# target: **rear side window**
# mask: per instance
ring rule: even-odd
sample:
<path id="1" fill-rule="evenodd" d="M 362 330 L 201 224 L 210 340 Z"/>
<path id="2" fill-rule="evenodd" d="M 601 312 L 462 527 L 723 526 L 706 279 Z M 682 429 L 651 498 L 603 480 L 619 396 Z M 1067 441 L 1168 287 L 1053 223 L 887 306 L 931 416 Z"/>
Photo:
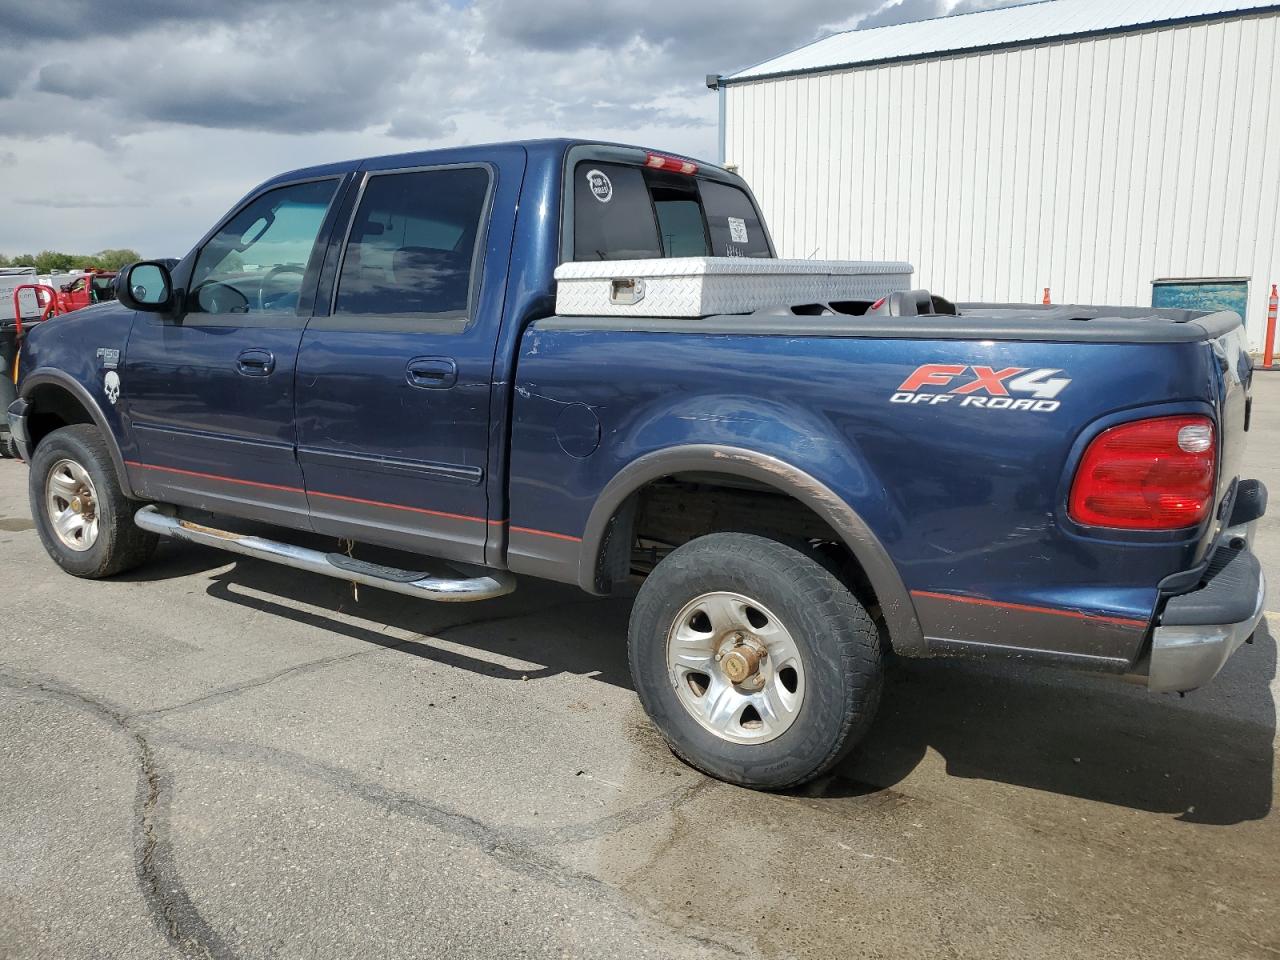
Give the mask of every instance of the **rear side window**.
<path id="1" fill-rule="evenodd" d="M 476 246 L 481 231 L 489 185 L 489 172 L 480 168 L 455 168 L 407 173 L 374 175 L 369 179 L 354 220 L 343 259 L 335 302 L 335 313 L 392 316 L 460 317 L 468 315 Z"/>
<path id="2" fill-rule="evenodd" d="M 712 249 L 715 256 L 736 256 L 766 258 L 771 256 L 763 224 L 746 193 L 730 185 L 703 179 L 699 184 L 703 207 L 710 235 Z"/>
<path id="3" fill-rule="evenodd" d="M 738 187 L 698 177 L 619 164 L 584 161 L 576 165 L 574 179 L 574 259 L 578 261 L 713 256 L 772 257 L 763 227 L 748 195 Z"/>
<path id="4" fill-rule="evenodd" d="M 610 260 L 659 258 L 663 256 L 659 241 L 651 200 L 640 168 L 586 161 L 577 165 L 575 179 L 574 210 L 575 260 Z"/>

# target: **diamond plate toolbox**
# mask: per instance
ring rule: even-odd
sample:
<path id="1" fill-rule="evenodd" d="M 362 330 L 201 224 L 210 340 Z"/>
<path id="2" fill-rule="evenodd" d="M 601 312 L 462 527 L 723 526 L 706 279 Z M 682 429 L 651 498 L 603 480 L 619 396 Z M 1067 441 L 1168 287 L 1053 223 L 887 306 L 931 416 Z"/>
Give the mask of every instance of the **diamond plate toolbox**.
<path id="1" fill-rule="evenodd" d="M 876 300 L 893 292 L 909 289 L 913 270 L 909 262 L 796 260 L 730 257 L 697 257 L 564 263 L 556 269 L 557 290 L 556 313 L 563 316 L 639 316 L 692 318 L 721 314 L 749 313 L 764 307 L 850 300 Z"/>

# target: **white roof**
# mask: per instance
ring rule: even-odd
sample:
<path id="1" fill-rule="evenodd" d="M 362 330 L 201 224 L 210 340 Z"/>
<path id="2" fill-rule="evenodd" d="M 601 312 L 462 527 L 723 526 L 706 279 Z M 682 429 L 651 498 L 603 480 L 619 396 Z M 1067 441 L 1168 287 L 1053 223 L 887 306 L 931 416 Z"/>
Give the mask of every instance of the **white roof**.
<path id="1" fill-rule="evenodd" d="M 1280 11 L 1280 3 L 1255 0 L 1044 0 L 1030 3 L 915 22 L 840 33 L 724 77 L 726 83 L 784 74 L 805 73 L 865 63 L 929 56 L 982 48 L 1043 42 L 1050 39 L 1133 29 L 1170 22 L 1230 15 L 1247 11 Z"/>

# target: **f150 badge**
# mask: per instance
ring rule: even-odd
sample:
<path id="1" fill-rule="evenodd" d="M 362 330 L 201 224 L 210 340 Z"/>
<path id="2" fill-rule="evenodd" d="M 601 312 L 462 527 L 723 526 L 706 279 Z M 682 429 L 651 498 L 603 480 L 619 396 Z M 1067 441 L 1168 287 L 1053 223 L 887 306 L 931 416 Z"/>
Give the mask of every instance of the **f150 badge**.
<path id="1" fill-rule="evenodd" d="M 904 380 L 890 399 L 892 403 L 933 405 L 951 403 L 966 407 L 1044 412 L 1053 412 L 1061 406 L 1057 396 L 1073 381 L 1054 375 L 1062 373 L 1061 369 L 1008 367 L 997 369 L 987 366 L 934 363 L 919 366 Z"/>

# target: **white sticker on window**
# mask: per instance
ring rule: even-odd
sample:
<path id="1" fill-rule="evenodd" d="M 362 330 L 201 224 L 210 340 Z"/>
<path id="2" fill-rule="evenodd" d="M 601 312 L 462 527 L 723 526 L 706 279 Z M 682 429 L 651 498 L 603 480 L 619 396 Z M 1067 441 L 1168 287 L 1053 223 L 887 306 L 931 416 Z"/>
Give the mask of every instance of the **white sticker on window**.
<path id="1" fill-rule="evenodd" d="M 593 196 L 602 203 L 606 203 L 611 200 L 613 191 L 612 184 L 608 176 L 598 169 L 593 169 L 587 172 L 586 177 L 588 184 Z"/>
<path id="2" fill-rule="evenodd" d="M 727 217 L 728 222 L 731 242 L 744 244 L 749 242 L 745 220 L 740 218 L 732 217 Z"/>

